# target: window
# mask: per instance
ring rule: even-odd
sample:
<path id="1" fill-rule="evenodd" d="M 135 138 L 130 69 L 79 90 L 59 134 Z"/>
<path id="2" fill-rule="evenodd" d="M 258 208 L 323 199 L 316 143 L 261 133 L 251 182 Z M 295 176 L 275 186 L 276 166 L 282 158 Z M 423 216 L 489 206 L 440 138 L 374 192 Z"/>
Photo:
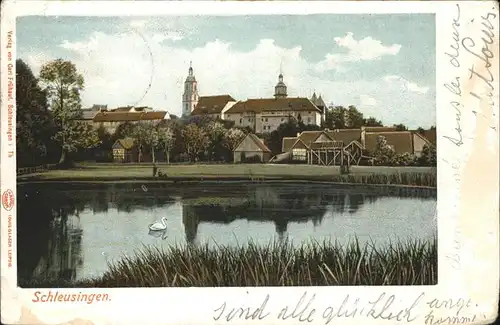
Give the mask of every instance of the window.
<path id="1" fill-rule="evenodd" d="M 293 149 L 292 152 L 292 159 L 295 160 L 306 160 L 306 155 L 307 153 L 305 149 Z"/>
<path id="2" fill-rule="evenodd" d="M 241 124 L 242 123 L 242 119 L 240 117 L 239 123 Z"/>
<path id="3" fill-rule="evenodd" d="M 308 122 L 309 124 L 311 122 L 311 118 L 309 116 L 307 120 Z"/>
<path id="4" fill-rule="evenodd" d="M 124 149 L 113 149 L 113 158 L 116 160 L 123 160 L 125 156 L 125 152 Z"/>
<path id="5" fill-rule="evenodd" d="M 284 118 L 281 118 L 281 122 L 285 121 L 284 120 Z"/>
<path id="6" fill-rule="evenodd" d="M 268 122 L 268 118 L 265 118 L 265 121 Z"/>
<path id="7" fill-rule="evenodd" d="M 221 118 L 219 117 L 221 116 L 217 115 L 217 119 Z"/>

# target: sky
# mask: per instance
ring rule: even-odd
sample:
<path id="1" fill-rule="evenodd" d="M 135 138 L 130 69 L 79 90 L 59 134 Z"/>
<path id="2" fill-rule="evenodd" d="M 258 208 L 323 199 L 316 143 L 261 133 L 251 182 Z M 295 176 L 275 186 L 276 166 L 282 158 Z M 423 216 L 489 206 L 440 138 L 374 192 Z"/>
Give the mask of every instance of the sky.
<path id="1" fill-rule="evenodd" d="M 229 94 L 238 100 L 272 97 L 279 72 L 283 73 L 290 97 L 310 97 L 312 93 L 321 94 L 327 104 L 348 106 L 353 104 L 366 116 L 374 116 L 387 125 L 402 123 L 411 127 L 429 127 L 436 124 L 435 45 L 435 20 L 433 14 L 322 14 L 316 15 L 194 16 L 131 17 L 108 17 L 30 16 L 17 18 L 17 56 L 28 64 L 37 76 L 43 64 L 58 58 L 72 61 L 85 79 L 85 88 L 82 94 L 82 105 L 87 108 L 94 104 L 107 104 L 109 108 L 128 105 L 148 106 L 180 116 L 184 83 L 191 60 L 201 96 Z"/>

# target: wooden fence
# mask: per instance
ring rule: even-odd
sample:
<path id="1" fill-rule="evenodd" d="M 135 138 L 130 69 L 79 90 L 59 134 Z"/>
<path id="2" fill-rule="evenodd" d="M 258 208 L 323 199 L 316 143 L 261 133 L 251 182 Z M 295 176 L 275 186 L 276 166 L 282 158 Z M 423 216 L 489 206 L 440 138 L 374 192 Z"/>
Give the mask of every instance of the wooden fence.
<path id="1" fill-rule="evenodd" d="M 48 170 L 55 169 L 56 165 L 57 164 L 47 164 L 43 165 L 30 167 L 18 168 L 17 171 L 17 176 L 22 175 L 36 173 L 43 172 Z"/>

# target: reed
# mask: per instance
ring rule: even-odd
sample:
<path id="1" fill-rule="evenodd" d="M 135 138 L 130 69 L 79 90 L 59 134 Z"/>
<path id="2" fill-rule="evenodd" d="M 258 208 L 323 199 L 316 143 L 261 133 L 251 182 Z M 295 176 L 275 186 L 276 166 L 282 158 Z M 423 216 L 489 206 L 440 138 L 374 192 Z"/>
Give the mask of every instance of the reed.
<path id="1" fill-rule="evenodd" d="M 416 173 L 411 173 L 398 172 L 394 173 L 387 173 L 361 174 L 335 175 L 334 174 L 332 182 L 347 183 L 365 184 L 395 185 L 419 186 L 432 187 L 437 187 L 437 173 L 426 172 Z"/>
<path id="2" fill-rule="evenodd" d="M 109 270 L 100 277 L 72 283 L 62 283 L 58 281 L 40 281 L 23 286 L 50 287 L 197 287 L 252 286 L 324 286 L 347 285 L 432 285 L 437 283 L 437 239 L 428 242 L 415 240 L 406 242 L 392 242 L 378 249 L 372 242 L 361 246 L 357 239 L 342 247 L 337 241 L 312 242 L 296 247 L 290 241 L 272 242 L 264 246 L 253 243 L 238 247 L 174 246 L 165 250 L 145 246 L 133 257 L 126 257 L 116 262 L 109 262 Z"/>

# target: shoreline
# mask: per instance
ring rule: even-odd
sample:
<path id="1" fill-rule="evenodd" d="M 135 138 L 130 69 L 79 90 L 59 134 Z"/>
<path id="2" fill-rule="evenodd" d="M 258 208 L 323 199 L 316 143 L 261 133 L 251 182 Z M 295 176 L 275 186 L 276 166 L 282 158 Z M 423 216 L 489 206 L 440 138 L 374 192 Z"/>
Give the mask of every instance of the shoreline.
<path id="1" fill-rule="evenodd" d="M 33 179 L 35 180 L 26 179 L 17 181 L 17 185 L 30 184 L 52 184 L 63 183 L 86 184 L 110 184 L 114 183 L 127 184 L 145 183 L 156 184 L 211 184 L 256 184 L 260 183 L 267 184 L 309 184 L 315 184 L 336 185 L 350 187 L 371 187 L 378 188 L 382 187 L 416 189 L 425 189 L 436 190 L 438 187 L 418 185 L 394 184 L 371 184 L 361 183 L 339 182 L 331 181 L 324 179 L 299 179 L 265 178 L 253 179 L 241 177 L 221 177 L 217 178 L 209 177 L 201 177 L 184 177 L 180 178 L 172 177 L 167 179 L 149 178 L 132 178 L 128 179 L 111 177 L 107 179 L 101 178 L 96 179 L 90 178 L 75 178 Z"/>
<path id="2" fill-rule="evenodd" d="M 158 171 L 167 176 L 152 176 L 152 166 L 101 166 L 97 164 L 62 170 L 50 170 L 42 172 L 17 176 L 17 184 L 38 183 L 139 183 L 190 184 L 195 183 L 214 184 L 237 183 L 309 183 L 354 186 L 392 187 L 413 188 L 436 189 L 437 175 L 436 169 L 431 167 L 396 167 L 358 166 L 352 167 L 348 174 L 341 174 L 339 166 L 291 165 L 254 164 L 202 165 L 158 165 Z"/>

